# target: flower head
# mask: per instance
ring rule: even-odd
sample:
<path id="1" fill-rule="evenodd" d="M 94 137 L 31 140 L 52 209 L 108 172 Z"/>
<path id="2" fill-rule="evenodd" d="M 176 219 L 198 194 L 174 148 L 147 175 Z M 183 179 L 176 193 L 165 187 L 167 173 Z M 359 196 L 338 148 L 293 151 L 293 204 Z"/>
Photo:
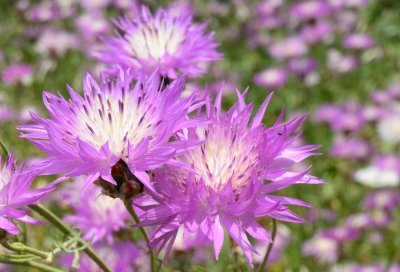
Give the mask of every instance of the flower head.
<path id="1" fill-rule="evenodd" d="M 30 186 L 35 177 L 31 172 L 25 171 L 23 165 L 16 167 L 16 160 L 15 162 L 12 152 L 6 159 L 5 163 L 3 166 L 0 157 L 0 228 L 11 234 L 15 235 L 19 233 L 18 229 L 11 220 L 15 219 L 22 222 L 33 224 L 39 222 L 27 215 L 29 211 L 21 209 L 25 206 L 36 203 L 49 192 L 54 189 L 53 185 L 51 184 L 43 188 L 31 190 Z"/>
<path id="2" fill-rule="evenodd" d="M 82 97 L 71 88 L 67 86 L 71 99 L 67 100 L 60 95 L 56 96 L 45 91 L 43 95 L 44 103 L 50 114 L 50 118 L 46 119 L 33 115 L 34 124 L 19 126 L 20 130 L 27 133 L 21 136 L 27 138 L 48 155 L 34 166 L 40 174 L 58 174 L 62 173 L 69 177 L 88 175 L 85 188 L 99 178 L 115 185 L 121 186 L 119 177 L 124 175 L 132 181 L 132 186 L 135 186 L 135 179 L 139 179 L 141 183 L 152 189 L 149 177 L 145 171 L 155 168 L 165 163 L 174 163 L 174 155 L 183 151 L 198 143 L 193 141 L 181 140 L 170 141 L 171 136 L 178 130 L 198 124 L 200 120 L 189 120 L 187 116 L 188 112 L 196 108 L 201 102 L 195 104 L 197 95 L 193 94 L 184 99 L 180 98 L 184 85 L 184 79 L 179 79 L 169 84 L 165 88 L 161 87 L 157 76 L 153 76 L 145 80 L 133 84 L 129 71 L 119 70 L 117 81 L 103 80 L 100 85 L 88 74 L 83 81 L 84 96 Z"/>
<path id="3" fill-rule="evenodd" d="M 184 9 L 178 5 L 170 7 L 168 10 L 159 9 L 154 17 L 148 8 L 143 7 L 140 15 L 133 20 L 127 18 L 123 18 L 116 22 L 116 25 L 123 34 L 113 38 L 105 39 L 106 48 L 95 56 L 101 61 L 113 65 L 117 64 L 126 67 L 133 67 L 135 71 L 135 76 L 137 77 L 144 73 L 149 75 L 156 67 L 161 75 L 170 78 L 176 78 L 179 72 L 191 77 L 196 77 L 205 72 L 205 65 L 207 62 L 214 61 L 222 57 L 216 50 L 218 45 L 213 38 L 213 33 L 205 33 L 206 24 L 194 24 L 192 19 L 193 15 L 189 8 Z"/>
<path id="4" fill-rule="evenodd" d="M 203 144 L 181 155 L 176 159 L 193 168 L 188 170 L 171 166 L 165 166 L 153 172 L 158 194 L 153 196 L 157 204 L 144 208 L 147 212 L 142 217 L 142 225 L 162 225 L 152 237 L 152 246 L 167 247 L 167 255 L 180 227 L 189 232 L 201 232 L 212 241 L 216 258 L 218 258 L 224 239 L 224 229 L 243 250 L 250 264 L 252 264 L 251 254 L 257 252 L 248 239 L 246 233 L 259 240 L 270 242 L 271 240 L 267 231 L 256 222 L 255 218 L 267 216 L 280 220 L 299 223 L 304 221 L 288 209 L 287 205 L 310 206 L 306 203 L 300 200 L 269 194 L 297 183 L 322 183 L 319 179 L 309 176 L 306 172 L 296 173 L 289 170 L 291 166 L 314 154 L 315 146 L 295 146 L 294 142 L 300 135 L 291 136 L 305 118 L 296 118 L 281 124 L 282 114 L 274 126 L 267 128 L 261 123 L 271 95 L 264 102 L 251 123 L 249 122 L 253 105 L 244 103 L 244 95 L 238 94 L 239 101 L 224 114 L 221 110 L 221 92 L 214 107 L 208 105 L 207 109 L 209 124 L 201 128 L 186 130 L 177 135 L 184 139 L 204 140 Z M 267 185 L 263 180 L 268 180 Z"/>

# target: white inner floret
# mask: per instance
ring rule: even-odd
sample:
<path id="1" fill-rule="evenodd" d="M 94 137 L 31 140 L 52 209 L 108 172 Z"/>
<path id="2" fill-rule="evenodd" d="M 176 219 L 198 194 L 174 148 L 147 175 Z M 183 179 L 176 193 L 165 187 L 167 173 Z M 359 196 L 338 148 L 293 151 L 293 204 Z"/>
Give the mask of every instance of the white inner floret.
<path id="1" fill-rule="evenodd" d="M 108 92 L 109 93 L 95 94 L 91 101 L 81 108 L 76 115 L 76 119 L 74 131 L 80 139 L 91 144 L 94 148 L 98 150 L 107 142 L 111 153 L 123 157 L 128 155 L 127 151 L 128 141 L 133 147 L 137 144 L 144 138 L 151 136 L 154 131 L 154 125 L 158 120 L 155 107 L 137 99 L 130 95 L 126 95 L 120 98 L 116 98 L 112 94 Z"/>
<path id="2" fill-rule="evenodd" d="M 217 127 L 207 131 L 205 138 L 206 142 L 202 146 L 191 151 L 183 156 L 183 161 L 195 169 L 205 184 L 217 191 L 221 189 L 229 182 L 231 182 L 233 189 L 237 190 L 245 186 L 249 183 L 252 171 L 258 164 L 258 154 L 256 146 L 256 138 L 252 141 L 234 128 Z"/>
<path id="3" fill-rule="evenodd" d="M 143 59 L 151 57 L 156 60 L 160 60 L 166 54 L 172 55 L 177 52 L 178 49 L 185 37 L 185 33 L 186 29 L 180 26 L 178 26 L 176 22 L 168 22 L 164 19 L 156 23 L 146 25 L 142 24 L 134 33 L 129 33 L 126 38 L 130 44 L 132 49 L 137 57 Z"/>

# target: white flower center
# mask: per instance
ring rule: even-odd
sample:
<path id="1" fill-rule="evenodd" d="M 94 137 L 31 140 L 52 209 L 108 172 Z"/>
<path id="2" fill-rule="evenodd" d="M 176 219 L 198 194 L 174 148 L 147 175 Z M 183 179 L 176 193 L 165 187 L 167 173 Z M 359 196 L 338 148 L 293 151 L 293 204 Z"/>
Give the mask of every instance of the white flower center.
<path id="1" fill-rule="evenodd" d="M 132 49 L 138 58 L 143 59 L 148 59 L 150 56 L 156 60 L 159 60 L 167 54 L 172 55 L 176 53 L 185 36 L 186 29 L 182 26 L 178 25 L 179 21 L 166 21 L 166 17 L 147 25 L 142 24 L 135 32 L 127 34 L 126 38 L 130 44 Z"/>
<path id="2" fill-rule="evenodd" d="M 148 137 L 153 134 L 155 122 L 159 120 L 155 106 L 150 105 L 144 101 L 142 97 L 135 97 L 130 93 L 119 97 L 114 93 L 106 92 L 101 94 L 95 94 L 83 107 L 77 108 L 75 127 L 70 131 L 74 131 L 74 137 L 78 137 L 82 140 L 91 144 L 98 150 L 107 142 L 112 154 L 123 157 L 128 155 L 127 152 L 128 143 L 134 146 L 140 142 L 143 138 Z"/>
<path id="3" fill-rule="evenodd" d="M 192 166 L 202 178 L 205 184 L 217 191 L 221 189 L 230 181 L 233 188 L 236 190 L 241 188 L 248 184 L 252 173 L 252 169 L 258 164 L 258 155 L 256 145 L 257 139 L 251 139 L 234 128 L 225 128 L 221 126 L 208 130 L 208 134 L 205 138 L 206 142 L 202 146 L 191 151 L 182 156 L 182 160 L 190 166 Z"/>

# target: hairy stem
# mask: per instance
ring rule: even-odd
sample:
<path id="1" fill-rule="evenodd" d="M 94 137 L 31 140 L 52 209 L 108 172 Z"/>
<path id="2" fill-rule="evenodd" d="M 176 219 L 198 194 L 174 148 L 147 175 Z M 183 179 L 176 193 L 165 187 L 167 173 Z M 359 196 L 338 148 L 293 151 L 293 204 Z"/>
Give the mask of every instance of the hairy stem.
<path id="1" fill-rule="evenodd" d="M 52 253 L 45 252 L 38 249 L 27 246 L 22 243 L 17 242 L 11 243 L 6 242 L 8 241 L 2 241 L 1 243 L 6 249 L 17 252 L 18 253 L 29 253 L 36 256 L 40 257 L 49 261 L 50 263 L 52 260 Z"/>
<path id="2" fill-rule="evenodd" d="M 257 271 L 259 272 L 263 272 L 268 260 L 270 254 L 273 247 L 274 242 L 276 234 L 277 227 L 277 223 L 275 219 L 272 219 L 272 225 L 273 223 L 272 230 L 272 241 L 268 246 L 267 250 L 262 262 Z"/>
<path id="3" fill-rule="evenodd" d="M 35 268 L 40 271 L 47 272 L 64 272 L 66 271 L 52 266 L 35 261 L 31 260 L 25 261 L 23 262 L 16 260 L 4 258 L 0 256 L 0 263 L 10 264 L 15 265 L 27 266 L 28 267 Z"/>
<path id="4" fill-rule="evenodd" d="M 44 206 L 40 204 L 33 205 L 29 205 L 30 209 L 36 212 L 45 218 L 53 225 L 66 235 L 74 237 L 77 237 L 78 235 L 74 230 L 62 221 L 59 217 L 49 210 Z M 111 272 L 110 268 L 106 265 L 96 253 L 91 246 L 86 243 L 83 239 L 79 238 L 78 240 L 80 244 L 84 246 L 83 251 L 100 267 L 102 271 L 107 272 Z"/>
<path id="5" fill-rule="evenodd" d="M 140 222 L 140 221 L 137 215 L 132 206 L 132 204 L 131 200 L 125 200 L 124 203 L 125 206 L 130 215 L 133 219 L 136 224 Z M 155 262 L 154 253 L 149 246 L 150 261 L 151 267 L 151 271 L 154 272 L 155 272 Z M 146 231 L 143 227 L 139 227 L 139 229 L 147 245 L 149 245 L 150 241 L 150 240 Z"/>

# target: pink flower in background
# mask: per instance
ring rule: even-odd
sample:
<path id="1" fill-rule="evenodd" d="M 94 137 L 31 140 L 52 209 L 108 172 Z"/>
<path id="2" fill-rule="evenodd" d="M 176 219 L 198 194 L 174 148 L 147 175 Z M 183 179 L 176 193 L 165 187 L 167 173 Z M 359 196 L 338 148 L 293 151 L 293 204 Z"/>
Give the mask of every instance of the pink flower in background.
<path id="1" fill-rule="evenodd" d="M 309 207 L 309 204 L 297 199 L 271 194 L 296 184 L 319 184 L 323 181 L 307 174 L 309 168 L 302 172 L 291 172 L 290 167 L 310 156 L 315 155 L 316 145 L 293 145 L 300 135 L 294 133 L 303 121 L 304 117 L 291 119 L 281 124 L 282 114 L 272 127 L 267 128 L 261 123 L 271 95 L 264 101 L 251 123 L 250 121 L 253 105 L 244 103 L 244 94 L 238 94 L 238 101 L 225 114 L 221 108 L 221 92 L 213 107 L 209 103 L 206 110 L 210 124 L 196 128 L 185 130 L 179 133 L 180 138 L 186 140 L 204 141 L 203 144 L 177 157 L 177 160 L 193 168 L 192 170 L 171 166 L 165 166 L 154 171 L 154 180 L 157 193 L 152 195 L 157 204 L 142 208 L 147 212 L 141 216 L 141 226 L 160 225 L 158 231 L 153 235 L 151 244 L 161 249 L 166 248 L 166 259 L 180 227 L 186 231 L 205 234 L 213 244 L 215 256 L 217 260 L 224 241 L 224 232 L 227 231 L 230 236 L 243 250 L 248 262 L 252 265 L 251 254 L 257 252 L 247 238 L 247 234 L 260 241 L 271 242 L 268 232 L 256 222 L 256 218 L 268 216 L 279 220 L 300 223 L 304 220 L 291 212 L 287 206 L 294 205 Z"/>
<path id="2" fill-rule="evenodd" d="M 343 43 L 344 48 L 359 50 L 365 50 L 370 48 L 374 46 L 374 42 L 372 38 L 368 35 L 360 33 L 353 33 L 355 34 L 351 34 L 344 38 Z"/>
<path id="3" fill-rule="evenodd" d="M 304 1 L 296 4 L 291 7 L 290 14 L 299 20 L 307 20 L 314 19 L 322 17 L 329 15 L 330 11 L 330 7 L 328 3 L 325 3 L 325 1 L 310 0 L 308 1 Z"/>
<path id="4" fill-rule="evenodd" d="M 356 57 L 348 55 L 344 55 L 338 51 L 334 50 L 329 50 L 327 54 L 327 67 L 333 71 L 335 71 L 341 73 L 346 73 L 350 72 L 354 70 L 358 67 L 359 63 L 358 59 Z"/>
<path id="5" fill-rule="evenodd" d="M 299 37 L 294 36 L 292 37 L 288 37 L 282 40 L 278 41 L 277 41 L 270 46 L 268 50 L 269 54 L 274 58 L 279 60 L 303 56 L 308 52 L 308 47 L 304 40 L 303 39 Z"/>
<path id="6" fill-rule="evenodd" d="M 103 240 L 107 241 L 107 243 L 111 245 L 114 240 L 113 234 L 122 229 L 128 227 L 127 222 L 129 215 L 122 201 L 118 199 L 114 199 L 101 194 L 101 188 L 99 187 L 91 186 L 82 197 L 81 190 L 84 184 L 85 179 L 76 179 L 71 183 L 67 184 L 58 193 L 58 195 L 62 195 L 64 203 L 71 207 L 74 212 L 75 213 L 65 216 L 65 220 L 70 222 L 79 228 L 83 234 L 83 238 L 88 240 L 92 239 L 91 243 L 96 243 Z"/>
<path id="7" fill-rule="evenodd" d="M 321 233 L 317 233 L 317 234 L 303 244 L 302 251 L 304 256 L 313 256 L 320 263 L 331 263 L 335 262 L 338 258 L 339 254 L 339 243 L 333 239 L 326 237 Z"/>
<path id="8" fill-rule="evenodd" d="M 366 159 L 370 153 L 371 153 L 372 149 L 370 145 L 367 141 L 360 139 L 356 138 L 352 138 L 336 137 L 334 143 L 330 150 L 330 154 L 335 157 L 350 159 Z"/>
<path id="9" fill-rule="evenodd" d="M 283 87 L 286 83 L 287 79 L 287 74 L 285 70 L 280 68 L 271 68 L 264 70 L 256 74 L 253 79 L 255 84 L 266 88 L 269 89 L 274 89 Z"/>
<path id="10" fill-rule="evenodd" d="M 28 85 L 32 82 L 33 72 L 32 68 L 30 65 L 22 63 L 15 63 L 10 65 L 3 70 L 1 74 L 2 80 L 6 85 L 18 85 L 16 84 Z"/>
<path id="11" fill-rule="evenodd" d="M 6 157 L 4 166 L 0 157 L 0 228 L 11 234 L 15 235 L 19 233 L 19 230 L 12 221 L 12 218 L 25 223 L 34 224 L 39 222 L 28 215 L 28 210 L 22 208 L 28 205 L 35 204 L 42 198 L 55 188 L 52 183 L 40 189 L 29 189 L 35 177 L 33 173 L 28 170 L 24 170 L 24 164 L 23 164 L 16 168 L 16 162 L 12 153 Z"/>
<path id="12" fill-rule="evenodd" d="M 80 45 L 79 40 L 75 34 L 70 33 L 63 30 L 47 28 L 40 36 L 36 44 L 36 51 L 40 54 L 46 57 L 62 57 L 69 50 L 78 48 Z"/>
<path id="13" fill-rule="evenodd" d="M 160 74 L 172 79 L 177 78 L 179 73 L 192 77 L 197 77 L 206 72 L 207 63 L 217 60 L 221 58 L 221 54 L 216 51 L 218 46 L 213 36 L 213 33 L 206 33 L 206 24 L 197 24 L 193 23 L 192 12 L 189 8 L 183 8 L 179 5 L 174 5 L 167 9 L 159 9 L 154 17 L 147 7 L 143 7 L 141 13 L 132 20 L 127 18 L 122 18 L 117 21 L 116 25 L 122 34 L 112 38 L 104 38 L 106 48 L 95 54 L 98 60 L 103 62 L 112 66 L 119 65 L 126 68 L 132 67 L 136 78 L 144 74 L 150 74 L 157 68 Z"/>

